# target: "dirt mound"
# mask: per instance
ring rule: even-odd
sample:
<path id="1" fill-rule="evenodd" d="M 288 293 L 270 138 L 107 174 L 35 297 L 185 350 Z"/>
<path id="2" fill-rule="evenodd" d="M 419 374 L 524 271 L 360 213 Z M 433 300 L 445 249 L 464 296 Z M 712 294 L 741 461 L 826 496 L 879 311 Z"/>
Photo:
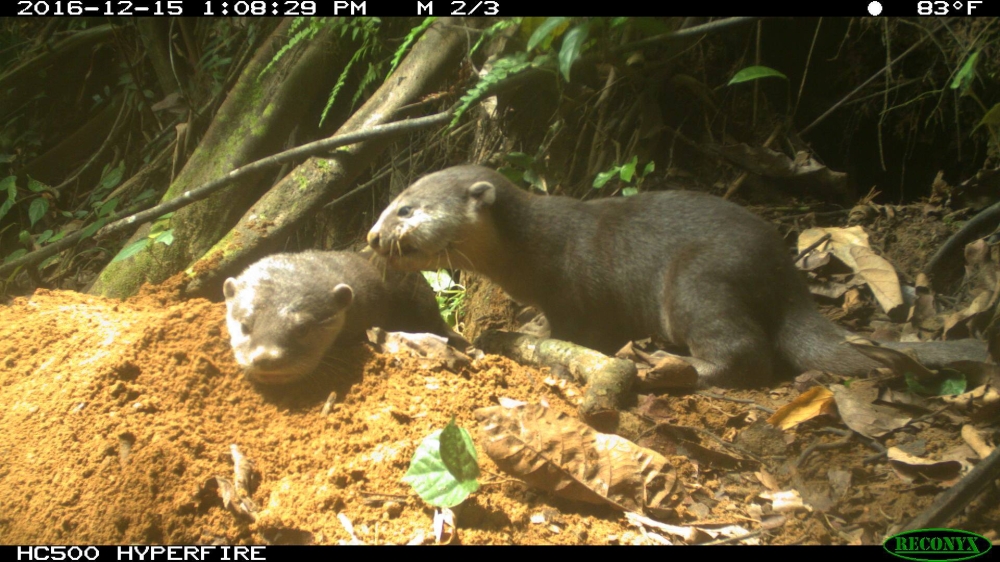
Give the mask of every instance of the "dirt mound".
<path id="1" fill-rule="evenodd" d="M 233 360 L 224 323 L 225 306 L 204 300 L 177 301 L 173 288 L 164 286 L 123 302 L 45 289 L 0 309 L 0 405 L 0 541 L 11 544 L 113 543 L 254 543 L 290 541 L 329 543 L 351 539 L 336 515 L 342 512 L 352 521 L 358 538 L 367 543 L 404 543 L 421 533 L 431 536 L 431 512 L 402 479 L 418 442 L 456 415 L 458 424 L 476 433 L 472 409 L 495 404 L 498 396 L 535 401 L 544 396 L 554 408 L 574 408 L 538 382 L 538 372 L 492 356 L 458 374 L 422 368 L 414 358 L 378 354 L 364 345 L 352 349 L 327 369 L 334 373 L 283 389 L 255 387 L 245 380 Z M 602 544 L 628 527 L 618 513 L 602 508 L 561 505 L 561 533 L 529 522 L 529 516 L 552 502 L 501 474 L 480 449 L 483 487 L 462 506 L 460 540 L 465 543 L 580 543 L 590 537 Z M 262 509 L 256 522 L 241 520 L 223 506 L 217 492 L 203 489 L 213 476 L 232 477 L 231 443 L 254 461 L 264 480 L 252 497 Z M 326 416 L 321 411 L 331 391 L 342 397 Z"/>

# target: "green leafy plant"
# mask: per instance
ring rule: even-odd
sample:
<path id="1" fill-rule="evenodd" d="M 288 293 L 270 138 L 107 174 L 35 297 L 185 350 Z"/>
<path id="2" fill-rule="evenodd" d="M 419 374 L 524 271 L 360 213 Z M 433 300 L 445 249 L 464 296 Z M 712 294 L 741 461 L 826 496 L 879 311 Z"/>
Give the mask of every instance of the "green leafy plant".
<path id="1" fill-rule="evenodd" d="M 946 376 L 938 381 L 936 385 L 929 385 L 919 382 L 913 374 L 909 373 L 904 374 L 907 387 L 912 393 L 928 396 L 935 396 L 956 395 L 965 392 L 967 384 L 966 378 L 963 373 L 953 370 L 948 369 L 943 372 Z"/>
<path id="2" fill-rule="evenodd" d="M 655 162 L 651 160 L 646 165 L 637 175 L 636 171 L 638 163 L 638 155 L 636 155 L 626 164 L 613 166 L 606 171 L 596 175 L 592 186 L 596 189 L 604 187 L 610 180 L 617 176 L 624 184 L 630 184 L 635 180 L 635 186 L 630 185 L 622 189 L 622 196 L 631 196 L 636 194 L 644 179 L 655 170 Z"/>
<path id="3" fill-rule="evenodd" d="M 738 71 L 729 82 L 727 85 L 731 85 L 760 79 L 770 77 L 777 77 L 787 81 L 787 77 L 782 73 L 774 69 L 764 66 L 750 66 Z"/>
<path id="4" fill-rule="evenodd" d="M 417 448 L 403 481 L 411 485 L 424 501 L 435 507 L 449 508 L 460 504 L 472 493 L 479 489 L 478 477 L 480 473 L 477 455 L 470 435 L 466 430 L 455 425 L 453 418 L 445 428 L 434 432 L 425 438 Z"/>
<path id="5" fill-rule="evenodd" d="M 456 283 L 450 274 L 444 270 L 437 271 L 426 271 L 422 272 L 425 278 L 434 290 L 439 310 L 446 321 L 450 326 L 455 327 L 459 316 L 464 309 L 466 298 L 465 287 Z"/>

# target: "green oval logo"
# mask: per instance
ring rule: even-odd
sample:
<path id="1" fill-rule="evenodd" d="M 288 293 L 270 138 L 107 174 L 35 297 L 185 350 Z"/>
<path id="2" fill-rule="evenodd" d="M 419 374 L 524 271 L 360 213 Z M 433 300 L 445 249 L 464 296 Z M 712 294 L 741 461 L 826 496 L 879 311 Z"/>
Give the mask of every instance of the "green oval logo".
<path id="1" fill-rule="evenodd" d="M 889 553 L 901 558 L 921 562 L 960 561 L 982 556 L 992 548 L 991 541 L 980 535 L 962 530 L 937 528 L 939 529 L 921 529 L 903 532 L 889 537 L 883 542 L 883 546 Z"/>

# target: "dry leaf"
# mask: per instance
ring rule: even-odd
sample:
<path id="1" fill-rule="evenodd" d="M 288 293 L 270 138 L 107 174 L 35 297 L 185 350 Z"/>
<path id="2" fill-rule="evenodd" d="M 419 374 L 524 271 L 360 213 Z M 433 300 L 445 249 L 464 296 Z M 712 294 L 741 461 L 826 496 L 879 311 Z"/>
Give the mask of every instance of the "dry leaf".
<path id="1" fill-rule="evenodd" d="M 900 477 L 906 481 L 911 482 L 920 476 L 929 479 L 939 481 L 950 481 L 959 477 L 962 470 L 962 463 L 952 460 L 938 461 L 920 458 L 909 454 L 897 447 L 890 447 L 887 452 L 888 459 L 893 468 Z"/>
<path id="2" fill-rule="evenodd" d="M 833 413 L 834 409 L 833 392 L 821 386 L 815 386 L 801 394 L 789 403 L 778 409 L 767 421 L 771 424 L 783 430 L 787 430 L 799 424 L 821 415 Z"/>
<path id="3" fill-rule="evenodd" d="M 486 439 L 484 447 L 487 454 L 503 471 L 523 479 L 529 484 L 565 498 L 594 503 L 608 503 L 624 511 L 665 508 L 678 486 L 673 469 L 662 455 L 639 446 L 617 435 L 600 433 L 568 415 L 537 405 L 525 405 L 513 408 L 493 407 L 477 409 L 475 413 Z"/>
<path id="4" fill-rule="evenodd" d="M 855 383 L 850 389 L 842 385 L 835 385 L 831 386 L 841 418 L 850 429 L 867 437 L 876 438 L 904 426 L 910 422 L 911 418 L 897 411 L 891 407 L 873 404 L 876 389 L 863 389 L 861 384 Z"/>
<path id="5" fill-rule="evenodd" d="M 812 228 L 802 232 L 798 240 L 799 252 L 813 244 L 826 235 L 830 234 L 830 239 L 820 244 L 816 250 L 830 252 L 842 262 L 864 278 L 884 311 L 888 313 L 903 304 L 902 293 L 896 271 L 888 261 L 874 253 L 868 242 L 868 236 L 860 226 L 845 228 Z"/>

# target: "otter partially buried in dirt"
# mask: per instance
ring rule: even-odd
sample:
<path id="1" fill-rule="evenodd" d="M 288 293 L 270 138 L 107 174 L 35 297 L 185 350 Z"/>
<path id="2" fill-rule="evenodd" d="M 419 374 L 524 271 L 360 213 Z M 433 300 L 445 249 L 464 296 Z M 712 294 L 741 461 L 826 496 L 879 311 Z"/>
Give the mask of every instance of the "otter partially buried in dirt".
<path id="1" fill-rule="evenodd" d="M 680 191 L 654 192 L 582 202 L 568 197 L 532 195 L 514 186 L 501 173 L 466 164 L 425 176 L 406 189 L 386 208 L 368 235 L 369 245 L 397 268 L 410 271 L 448 267 L 478 271 L 497 283 L 516 300 L 542 309 L 551 324 L 552 336 L 612 354 L 628 341 L 656 335 L 688 349 L 702 384 L 750 386 L 768 383 L 773 373 L 817 369 L 858 376 L 879 364 L 841 342 L 847 333 L 820 314 L 774 227 L 738 205 L 710 195 Z M 932 366 L 958 359 L 986 359 L 985 343 L 974 340 L 891 345 L 898 349 L 912 349 L 920 360 Z"/>
<path id="2" fill-rule="evenodd" d="M 268 384 L 291 382 L 311 373 L 316 369 L 331 345 L 360 341 L 369 327 L 377 326 L 389 331 L 428 332 L 447 337 L 453 333 L 441 317 L 432 291 L 423 276 L 390 271 L 383 272 L 365 256 L 348 252 L 307 251 L 268 256 L 248 267 L 239 277 L 226 279 L 224 287 L 227 309 L 227 325 L 237 362 L 251 379 Z"/>

